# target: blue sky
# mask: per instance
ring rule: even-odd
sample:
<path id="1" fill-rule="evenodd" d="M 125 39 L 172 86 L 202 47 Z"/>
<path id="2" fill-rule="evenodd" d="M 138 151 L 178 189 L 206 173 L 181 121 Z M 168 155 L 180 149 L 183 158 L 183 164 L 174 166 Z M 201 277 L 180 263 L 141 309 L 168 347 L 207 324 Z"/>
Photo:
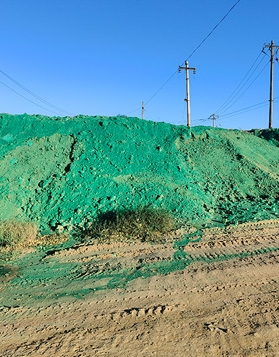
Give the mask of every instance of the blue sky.
<path id="1" fill-rule="evenodd" d="M 118 114 L 141 117 L 141 101 L 145 102 L 145 119 L 181 125 L 186 124 L 185 87 L 185 71 L 179 74 L 177 69 L 238 0 L 46 0 L 0 0 L 1 21 L 0 102 L 0 112 L 39 114 L 54 116 L 76 115 L 80 114 L 113 116 Z M 190 72 L 191 110 L 192 125 L 213 125 L 208 119 L 211 114 L 219 114 L 217 125 L 224 128 L 247 129 L 268 127 L 269 75 L 269 51 L 261 53 L 264 44 L 273 41 L 279 46 L 278 14 L 279 10 L 278 0 L 241 0 L 189 60 L 189 66 L 198 68 L 196 75 Z M 273 127 L 279 127 L 279 64 L 276 60 L 274 68 L 274 108 Z M 6 74 L 39 97 L 33 96 L 5 75 Z"/>

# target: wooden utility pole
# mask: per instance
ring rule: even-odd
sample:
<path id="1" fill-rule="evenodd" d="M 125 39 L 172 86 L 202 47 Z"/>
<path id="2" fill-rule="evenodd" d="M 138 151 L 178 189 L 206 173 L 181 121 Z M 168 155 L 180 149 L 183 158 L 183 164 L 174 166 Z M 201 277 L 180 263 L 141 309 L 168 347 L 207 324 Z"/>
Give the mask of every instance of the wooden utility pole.
<path id="1" fill-rule="evenodd" d="M 186 72 L 186 97 L 184 100 L 186 101 L 187 107 L 187 126 L 190 127 L 191 125 L 190 107 L 190 93 L 189 76 L 189 70 L 193 70 L 193 73 L 196 74 L 196 68 L 190 68 L 188 63 L 189 62 L 185 61 L 185 67 L 181 66 L 179 66 L 179 70 L 178 68 L 179 73 L 183 70 L 187 71 Z"/>
<path id="2" fill-rule="evenodd" d="M 142 119 L 144 119 L 144 101 L 142 101 Z"/>
<path id="3" fill-rule="evenodd" d="M 276 48 L 278 52 L 279 46 L 274 46 L 274 42 L 272 39 L 271 44 L 266 44 L 265 43 L 264 48 L 268 48 L 270 51 L 270 90 L 269 109 L 269 128 L 272 128 L 273 114 L 273 91 L 274 73 L 274 49 Z"/>

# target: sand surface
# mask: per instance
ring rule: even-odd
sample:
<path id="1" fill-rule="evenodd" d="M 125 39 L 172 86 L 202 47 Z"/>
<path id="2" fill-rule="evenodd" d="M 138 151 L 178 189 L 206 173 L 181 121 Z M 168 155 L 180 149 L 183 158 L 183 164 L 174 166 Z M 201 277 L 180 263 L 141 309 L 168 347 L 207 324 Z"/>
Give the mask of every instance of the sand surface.
<path id="1" fill-rule="evenodd" d="M 244 224 L 233 229 L 222 230 L 214 229 L 206 231 L 201 242 L 188 244 L 184 249 L 192 257 L 201 257 L 200 261 L 196 261 L 185 268 L 165 275 L 156 275 L 145 279 L 141 278 L 131 280 L 125 287 L 93 291 L 97 285 L 96 266 L 100 270 L 111 270 L 115 267 L 136 265 L 140 261 L 157 261 L 169 259 L 173 253 L 172 243 L 152 245 L 145 243 L 130 244 L 126 243 L 84 245 L 47 255 L 43 258 L 47 263 L 46 267 L 59 261 L 60 266 L 69 262 L 83 262 L 82 268 L 76 269 L 75 276 L 54 279 L 45 283 L 14 285 L 12 277 L 18 274 L 15 267 L 1 280 L 0 337 L 0 353 L 1 357 L 22 356 L 59 356 L 63 357 L 112 356 L 279 356 L 279 306 L 278 293 L 279 271 L 279 221 L 271 221 L 254 224 Z M 63 295 L 62 291 L 88 291 L 81 296 Z M 32 299 L 41 294 L 45 295 L 43 299 Z M 219 258 L 230 255 L 229 259 Z"/>

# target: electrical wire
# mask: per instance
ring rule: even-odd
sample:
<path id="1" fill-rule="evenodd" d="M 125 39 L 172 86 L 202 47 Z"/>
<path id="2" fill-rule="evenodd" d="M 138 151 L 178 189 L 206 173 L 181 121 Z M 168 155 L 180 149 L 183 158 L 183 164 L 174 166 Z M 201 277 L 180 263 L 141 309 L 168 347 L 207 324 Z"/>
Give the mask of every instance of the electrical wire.
<path id="1" fill-rule="evenodd" d="M 203 119 L 195 119 L 190 122 L 194 123 L 197 123 L 209 121 L 209 118 L 205 119 L 201 118 Z"/>
<path id="2" fill-rule="evenodd" d="M 200 43 L 192 52 L 188 57 L 186 60 L 187 62 L 193 55 L 203 44 L 212 34 L 217 28 L 225 19 L 230 13 L 237 5 L 240 1 L 241 0 L 238 0 L 230 9 L 220 21 L 214 27 L 210 32 Z"/>
<path id="3" fill-rule="evenodd" d="M 67 114 L 72 115 L 72 113 L 70 113 L 50 103 L 39 96 L 30 90 L 14 79 L 2 70 L 0 68 L 0 73 L 1 73 L 5 76 L 22 89 L 29 94 L 35 98 L 43 103 L 59 112 L 61 112 Z M 8 86 L 1 82 L 3 84 L 14 92 L 22 97 L 27 100 L 40 107 L 50 111 L 51 112 L 56 113 L 51 110 L 47 109 L 28 99 L 22 95 L 20 95 L 17 91 L 13 90 Z"/>
<path id="4" fill-rule="evenodd" d="M 266 55 L 263 48 L 262 50 L 242 80 L 230 97 L 227 100 L 216 112 L 217 113 L 221 113 L 219 114 L 223 117 L 227 115 L 223 115 L 221 114 L 225 112 L 235 104 L 244 94 L 251 86 L 256 80 L 267 66 L 268 65 L 270 61 L 268 61 L 252 82 L 239 96 L 231 105 L 229 105 L 235 97 L 239 94 L 241 90 L 249 80 L 263 61 L 264 57 L 261 60 L 248 78 L 242 86 L 241 85 L 252 69 L 255 65 L 259 58 L 262 52 Z M 277 54 L 278 50 L 278 48 L 276 52 L 275 56 Z M 274 100 L 275 103 L 279 100 Z M 279 98 L 279 97 L 274 98 L 276 99 Z"/>
<path id="5" fill-rule="evenodd" d="M 203 44 L 212 34 L 226 18 L 232 11 L 237 5 L 241 0 L 238 0 L 229 10 L 223 17 L 214 27 L 208 34 L 199 44 L 192 52 L 187 58 L 187 59 L 185 62 L 193 56 L 193 55 Z M 149 103 L 160 91 L 164 88 L 175 75 L 177 72 L 178 74 L 178 68 L 164 83 L 146 102 L 145 100 L 145 105 Z M 138 110 L 137 108 L 135 111 Z"/>
<path id="6" fill-rule="evenodd" d="M 253 70 L 253 73 L 251 75 L 243 85 L 242 84 L 246 78 L 249 74 L 252 69 L 255 65 L 262 53 L 262 51 L 261 51 L 249 69 L 241 81 L 236 88 L 228 98 L 220 107 L 215 113 L 217 114 L 218 113 L 222 112 L 231 102 L 237 95 L 239 92 L 244 86 L 250 78 L 254 72 Z M 255 70 L 256 70 L 262 61 L 264 57 L 263 57 L 261 61 L 258 65 Z"/>
<path id="7" fill-rule="evenodd" d="M 264 107 L 268 104 L 269 100 L 268 100 L 261 102 L 238 110 L 237 110 L 227 114 L 222 115 L 218 117 L 218 120 L 225 120 L 233 116 L 240 115 L 246 112 L 258 109 L 262 107 Z M 195 119 L 191 121 L 193 122 L 203 122 L 212 121 L 212 118 L 199 118 L 201 119 Z M 274 101 L 275 102 L 279 101 L 279 96 L 275 98 Z M 275 100 L 276 99 L 278 100 Z"/>
<path id="8" fill-rule="evenodd" d="M 268 100 L 252 105 L 248 107 L 243 108 L 227 114 L 223 115 L 218 118 L 218 120 L 222 120 L 230 118 L 230 117 L 242 114 L 246 112 L 261 108 L 262 107 L 266 106 L 269 101 Z"/>
<path id="9" fill-rule="evenodd" d="M 265 69 L 268 66 L 269 62 L 270 61 L 268 61 L 258 74 L 245 90 L 241 93 L 239 95 L 228 107 L 227 105 L 225 110 L 224 108 L 221 112 L 217 111 L 216 113 L 220 112 L 219 113 L 219 115 L 222 115 L 224 113 L 234 105 L 247 91 L 257 79 Z M 241 89 L 242 89 L 252 76 L 259 65 L 258 65 L 256 69 L 255 69 L 251 75 L 247 80 L 242 86 Z M 232 101 L 236 96 L 238 93 L 231 99 Z M 260 64 L 262 62 L 261 60 Z"/>
<path id="10" fill-rule="evenodd" d="M 126 115 L 128 115 L 137 111 L 141 109 L 141 107 L 138 107 L 138 108 L 126 113 Z"/>
<path id="11" fill-rule="evenodd" d="M 28 101 L 37 106 L 46 110 L 55 114 L 57 114 L 57 112 L 55 112 L 40 105 L 29 99 L 16 91 L 4 83 L 5 82 L 0 81 L 0 83 L 18 95 Z"/>
<path id="12" fill-rule="evenodd" d="M 177 69 L 168 79 L 153 95 L 144 103 L 147 104 L 162 90 L 167 84 L 175 75 L 178 71 Z"/>

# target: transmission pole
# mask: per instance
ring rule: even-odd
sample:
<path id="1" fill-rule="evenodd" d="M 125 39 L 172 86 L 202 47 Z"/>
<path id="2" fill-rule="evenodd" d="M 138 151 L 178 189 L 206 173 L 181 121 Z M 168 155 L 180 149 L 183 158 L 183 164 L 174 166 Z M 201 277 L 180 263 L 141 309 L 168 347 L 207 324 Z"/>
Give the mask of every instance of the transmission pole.
<path id="1" fill-rule="evenodd" d="M 142 119 L 144 119 L 144 103 L 142 100 Z"/>
<path id="2" fill-rule="evenodd" d="M 274 69 L 274 49 L 276 48 L 278 52 L 279 46 L 274 46 L 274 42 L 272 39 L 271 44 L 266 44 L 265 43 L 264 48 L 268 48 L 270 51 L 270 90 L 269 109 L 269 128 L 272 128 L 273 112 L 273 95 Z"/>
<path id="3" fill-rule="evenodd" d="M 214 114 L 213 114 L 208 118 L 213 120 L 211 121 L 213 122 L 212 125 L 214 127 L 216 127 L 216 120 L 220 117 L 218 115 Z"/>
<path id="4" fill-rule="evenodd" d="M 184 100 L 186 101 L 187 107 L 187 126 L 190 127 L 191 125 L 190 108 L 190 94 L 189 77 L 189 70 L 193 70 L 193 73 L 196 74 L 196 68 L 190 68 L 188 63 L 189 62 L 185 61 L 185 67 L 181 66 L 179 66 L 179 70 L 178 68 L 179 73 L 183 70 L 187 71 L 186 72 L 186 97 Z"/>

